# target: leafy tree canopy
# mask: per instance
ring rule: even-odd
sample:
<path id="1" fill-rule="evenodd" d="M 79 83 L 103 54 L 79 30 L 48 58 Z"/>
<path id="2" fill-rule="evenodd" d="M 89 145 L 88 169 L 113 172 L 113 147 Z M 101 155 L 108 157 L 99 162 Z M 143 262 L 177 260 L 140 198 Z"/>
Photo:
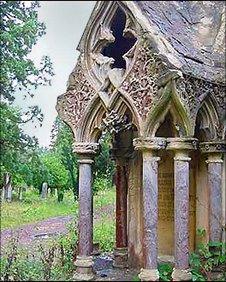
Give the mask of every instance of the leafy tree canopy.
<path id="1" fill-rule="evenodd" d="M 28 56 L 39 38 L 45 34 L 45 30 L 46 28 L 44 23 L 38 21 L 38 9 L 40 5 L 38 1 L 0 1 L 0 12 L 1 16 L 0 21 L 0 36 L 1 58 L 0 60 L 1 64 L 1 75 L 0 79 L 1 89 L 1 94 L 3 98 L 9 101 L 13 101 L 15 97 L 15 90 L 21 90 L 26 91 L 29 95 L 33 96 L 32 90 L 36 89 L 40 85 L 50 84 L 50 79 L 53 74 L 52 64 L 48 56 L 44 56 L 39 66 L 35 66 L 34 62 Z"/>

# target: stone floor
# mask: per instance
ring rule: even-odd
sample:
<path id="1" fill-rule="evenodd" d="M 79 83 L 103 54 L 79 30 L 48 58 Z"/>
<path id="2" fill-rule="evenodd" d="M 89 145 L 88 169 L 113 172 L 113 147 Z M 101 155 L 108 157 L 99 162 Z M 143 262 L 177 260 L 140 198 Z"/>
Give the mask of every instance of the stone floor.
<path id="1" fill-rule="evenodd" d="M 108 254 L 104 255 L 96 256 L 94 264 L 94 269 L 96 273 L 96 281 L 137 281 L 137 276 L 139 272 L 139 270 L 131 269 L 118 269 L 113 267 L 113 259 L 111 254 Z"/>

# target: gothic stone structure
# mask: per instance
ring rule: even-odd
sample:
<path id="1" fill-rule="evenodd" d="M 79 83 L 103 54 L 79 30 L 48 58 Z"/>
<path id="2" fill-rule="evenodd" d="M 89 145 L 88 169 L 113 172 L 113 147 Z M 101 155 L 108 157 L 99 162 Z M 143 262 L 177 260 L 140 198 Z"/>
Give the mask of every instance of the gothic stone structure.
<path id="1" fill-rule="evenodd" d="M 206 232 L 206 241 L 222 241 L 225 225 L 225 194 L 224 173 L 225 129 L 224 44 L 225 26 L 224 1 L 97 1 L 78 46 L 80 53 L 78 61 L 69 78 L 66 92 L 58 97 L 57 110 L 62 119 L 70 126 L 74 134 L 74 151 L 80 157 L 79 164 L 79 253 L 75 262 L 76 270 L 75 279 L 88 280 L 93 278 L 92 241 L 92 164 L 99 149 L 98 141 L 103 131 L 111 132 L 112 139 L 112 154 L 116 164 L 116 224 L 115 267 L 137 267 L 142 268 L 139 275 L 142 281 L 158 281 L 157 263 L 159 259 L 173 258 L 174 263 L 173 280 L 190 280 L 188 257 L 200 239 L 196 234 L 197 228 L 204 228 Z"/>

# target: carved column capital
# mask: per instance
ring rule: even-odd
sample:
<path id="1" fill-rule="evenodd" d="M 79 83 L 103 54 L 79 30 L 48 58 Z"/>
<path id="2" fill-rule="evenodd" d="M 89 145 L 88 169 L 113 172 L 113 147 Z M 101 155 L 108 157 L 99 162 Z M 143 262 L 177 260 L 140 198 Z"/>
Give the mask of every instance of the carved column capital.
<path id="1" fill-rule="evenodd" d="M 178 153 L 178 152 L 182 152 L 181 153 L 186 151 L 195 150 L 197 149 L 198 141 L 198 139 L 194 138 L 182 138 L 176 137 L 174 138 L 167 138 L 167 147 L 165 147 L 169 150 L 173 150 Z"/>
<path id="2" fill-rule="evenodd" d="M 135 150 L 148 151 L 164 149 L 166 148 L 166 138 L 158 137 L 149 138 L 145 138 L 139 137 L 141 138 L 136 138 L 133 140 L 133 144 L 135 148 Z"/>
<path id="3" fill-rule="evenodd" d="M 219 153 L 217 154 L 225 153 L 226 151 L 226 142 L 224 140 L 220 140 L 218 141 L 208 142 L 204 142 L 200 143 L 200 145 L 199 146 L 202 153 Z"/>
<path id="4" fill-rule="evenodd" d="M 99 151 L 99 143 L 83 142 L 75 142 L 73 145 L 73 152 L 78 154 L 80 159 L 80 162 L 83 163 L 87 163 L 88 159 L 90 161 L 92 161 L 92 159 Z"/>

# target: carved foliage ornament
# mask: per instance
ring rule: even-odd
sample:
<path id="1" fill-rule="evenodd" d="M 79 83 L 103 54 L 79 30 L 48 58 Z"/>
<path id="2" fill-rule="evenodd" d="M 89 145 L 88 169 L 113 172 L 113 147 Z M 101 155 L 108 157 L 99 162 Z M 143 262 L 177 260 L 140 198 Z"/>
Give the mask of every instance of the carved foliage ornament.
<path id="1" fill-rule="evenodd" d="M 101 125 L 101 129 L 104 131 L 111 133 L 109 134 L 115 133 L 119 133 L 119 132 L 124 130 L 131 129 L 132 127 L 132 123 L 129 122 L 127 117 L 125 116 L 119 116 L 116 111 L 112 110 L 113 111 L 109 112 L 103 120 Z"/>
<path id="2" fill-rule="evenodd" d="M 57 107 L 59 114 L 65 122 L 66 122 L 70 125 L 73 130 L 77 128 L 82 117 L 91 98 L 95 95 L 95 91 L 87 80 L 85 76 L 84 71 L 82 67 L 81 57 L 80 57 L 77 64 L 75 68 L 69 77 L 67 90 L 65 94 L 61 95 L 58 99 L 58 103 Z"/>
<path id="3" fill-rule="evenodd" d="M 137 109 L 137 111 L 141 117 L 141 118 L 145 119 L 149 111 L 151 106 L 155 103 L 157 98 L 161 95 L 158 84 L 158 80 L 161 74 L 165 71 L 165 67 L 161 61 L 158 57 L 153 51 L 150 46 L 150 42 L 146 41 L 143 41 L 138 48 L 136 52 L 136 58 L 133 66 L 131 72 L 127 76 L 121 87 L 122 90 L 127 92 L 134 102 L 134 105 Z"/>
<path id="4" fill-rule="evenodd" d="M 92 155 L 93 154 L 97 154 L 99 150 L 99 143 L 91 143 L 81 142 L 77 142 L 75 143 L 74 143 L 73 147 L 73 151 L 78 154 L 88 154 Z"/>

